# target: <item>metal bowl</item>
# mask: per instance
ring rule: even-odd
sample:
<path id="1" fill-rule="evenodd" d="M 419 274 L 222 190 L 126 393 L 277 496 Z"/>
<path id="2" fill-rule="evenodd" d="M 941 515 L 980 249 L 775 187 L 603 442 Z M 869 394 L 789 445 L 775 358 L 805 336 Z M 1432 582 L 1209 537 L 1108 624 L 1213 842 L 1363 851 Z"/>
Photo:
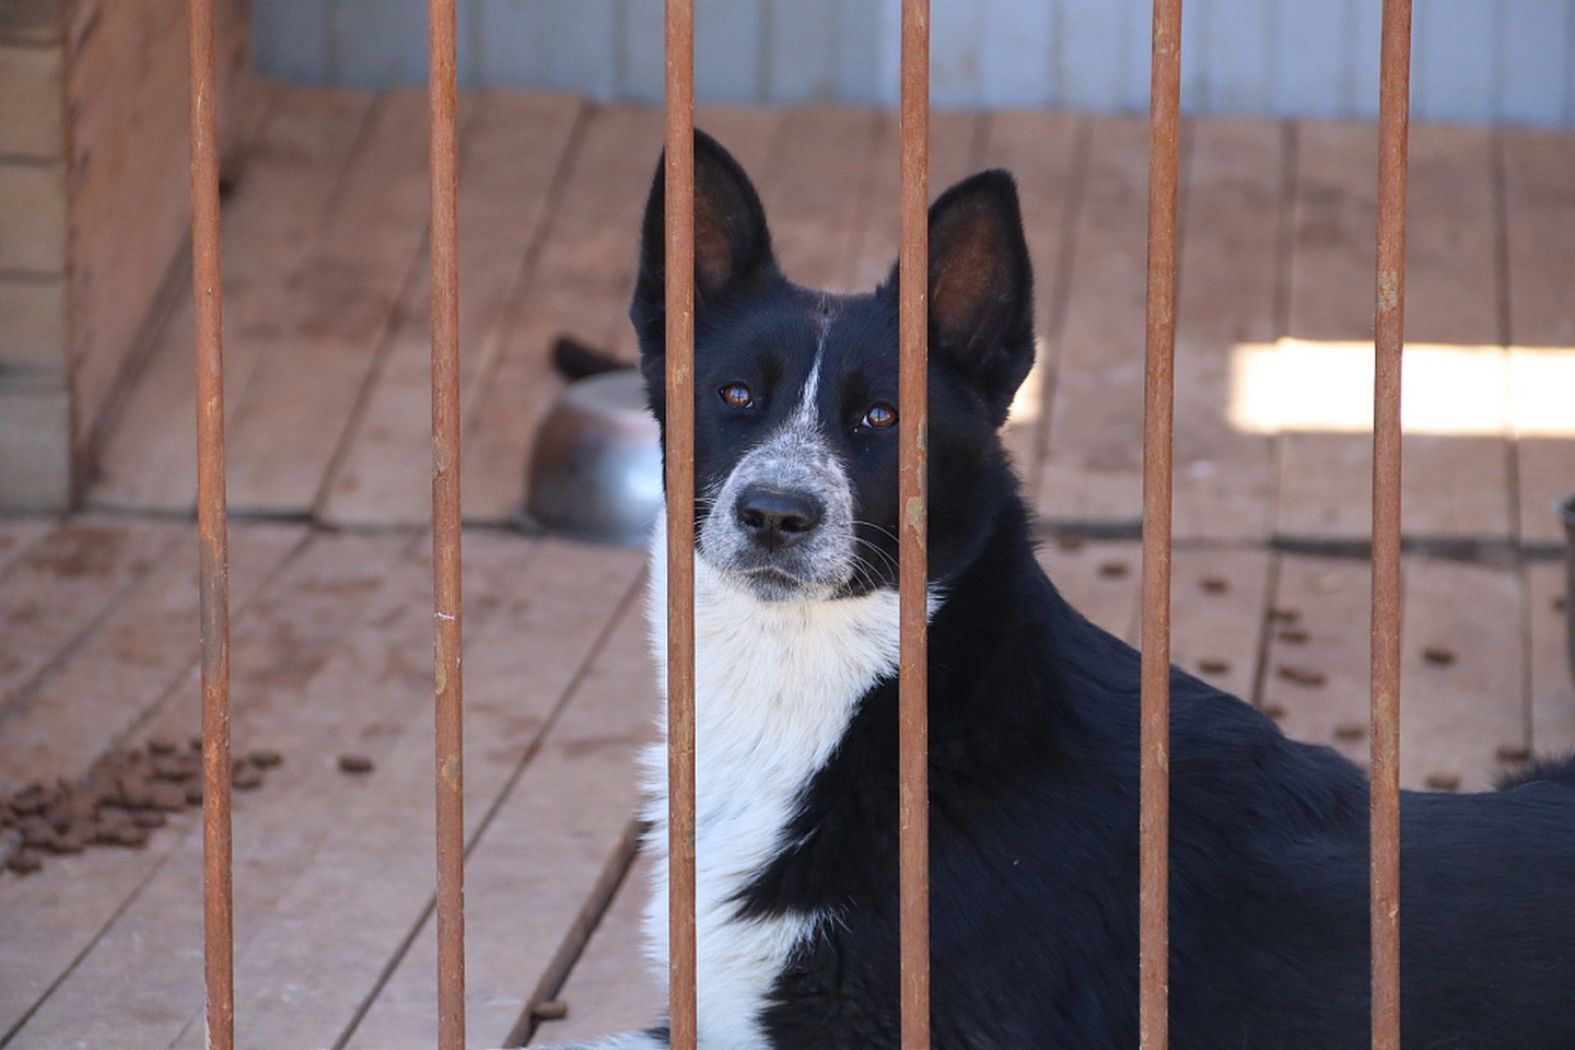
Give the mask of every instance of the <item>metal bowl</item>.
<path id="1" fill-rule="evenodd" d="M 587 539 L 629 546 L 644 546 L 662 506 L 662 465 L 659 427 L 647 408 L 643 379 L 635 369 L 624 369 L 586 378 L 569 384 L 543 424 L 536 441 L 527 476 L 526 520 L 534 526 Z"/>

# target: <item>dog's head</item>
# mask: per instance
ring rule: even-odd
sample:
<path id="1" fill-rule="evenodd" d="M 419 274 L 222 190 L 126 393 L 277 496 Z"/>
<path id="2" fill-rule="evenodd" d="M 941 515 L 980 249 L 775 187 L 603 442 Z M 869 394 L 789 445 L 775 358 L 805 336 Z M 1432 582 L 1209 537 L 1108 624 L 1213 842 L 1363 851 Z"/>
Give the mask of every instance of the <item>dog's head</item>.
<path id="1" fill-rule="evenodd" d="M 815 291 L 790 283 L 776 265 L 764 209 L 746 173 L 717 142 L 697 132 L 695 146 L 695 432 L 697 553 L 709 566 L 763 600 L 841 598 L 895 585 L 898 541 L 898 270 L 872 293 L 848 296 Z M 929 566 L 932 581 L 942 582 L 969 562 L 989 538 L 995 508 L 1016 494 L 997 432 L 1033 359 L 1031 271 L 1013 179 L 1002 171 L 975 175 L 945 192 L 929 214 Z M 652 410 L 665 429 L 664 179 L 660 163 L 644 217 L 640 272 L 631 310 Z"/>

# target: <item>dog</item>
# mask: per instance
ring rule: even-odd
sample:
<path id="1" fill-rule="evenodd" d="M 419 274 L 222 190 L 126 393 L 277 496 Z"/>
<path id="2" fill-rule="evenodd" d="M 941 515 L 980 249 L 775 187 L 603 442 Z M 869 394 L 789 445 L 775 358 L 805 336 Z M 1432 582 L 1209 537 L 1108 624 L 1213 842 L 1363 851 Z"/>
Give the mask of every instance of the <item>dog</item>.
<path id="1" fill-rule="evenodd" d="M 833 295 L 792 284 L 775 263 L 766 215 L 746 172 L 715 140 L 695 135 L 696 809 L 699 1046 L 706 1050 L 862 1050 L 898 1046 L 897 495 L 898 272 L 869 295 Z M 928 526 L 930 867 L 934 1046 L 951 1050 L 1131 1050 L 1138 1045 L 1139 654 L 1071 608 L 1035 561 L 1030 518 L 997 432 L 1034 356 L 1031 266 L 1012 177 L 990 170 L 951 187 L 929 210 Z M 1368 789 L 1363 772 L 1329 748 L 1292 741 L 1249 704 L 1177 669 L 1171 672 L 1170 1026 L 1175 1050 L 1357 1050 L 1369 1046 Z M 1575 763 L 1540 765 L 1498 792 L 1463 795 L 1405 792 L 1402 804 L 1402 1031 L 1409 1050 L 1571 1050 L 1575 1033 Z M 639 275 L 631 309 L 651 408 L 665 429 L 664 185 L 660 165 L 644 216 Z M 646 919 L 650 961 L 666 986 L 667 928 L 665 755 L 660 745 L 647 754 L 649 850 L 657 868 Z M 652 546 L 650 608 L 657 666 L 665 667 L 665 535 Z M 656 1050 L 669 1046 L 665 1024 L 587 1045 L 602 1050 Z"/>

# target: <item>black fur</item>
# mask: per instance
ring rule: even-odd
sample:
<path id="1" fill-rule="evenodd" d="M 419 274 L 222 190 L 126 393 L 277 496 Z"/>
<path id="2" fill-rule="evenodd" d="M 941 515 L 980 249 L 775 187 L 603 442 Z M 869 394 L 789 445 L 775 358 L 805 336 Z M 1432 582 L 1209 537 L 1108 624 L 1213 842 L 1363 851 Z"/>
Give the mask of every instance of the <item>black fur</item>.
<path id="1" fill-rule="evenodd" d="M 937 1048 L 1128 1050 L 1137 1046 L 1138 654 L 1070 607 L 1035 563 L 1027 513 L 995 430 L 1032 359 L 1031 275 L 1011 179 L 990 172 L 949 191 L 932 210 L 930 424 L 931 568 L 947 595 L 930 628 L 933 1023 Z M 1178 670 L 1172 673 L 1171 1045 L 1178 1050 L 1360 1050 L 1369 1041 L 1368 786 L 1359 770 L 1330 749 L 1292 741 L 1252 706 Z M 1538 769 L 1507 791 L 1470 795 L 1406 793 L 1403 800 L 1402 1029 L 1408 1050 L 1571 1050 L 1575 1039 L 1575 765 Z M 833 914 L 779 979 L 764 1022 L 779 1050 L 864 1050 L 898 1045 L 896 683 L 886 680 L 866 695 L 834 756 L 809 784 L 786 851 L 760 872 L 738 902 L 743 917 L 808 912 Z M 772 257 L 761 204 L 738 165 L 709 138 L 697 136 L 698 224 L 708 233 L 697 313 L 697 464 L 702 494 L 783 411 L 804 379 L 825 298 L 787 282 Z M 821 389 L 850 423 L 836 440 L 854 478 L 864 539 L 896 556 L 896 434 L 861 434 L 853 421 L 870 400 L 896 401 L 896 281 L 870 295 L 838 301 Z M 662 186 L 660 169 L 645 223 L 642 273 L 633 309 L 655 412 L 663 417 Z M 754 416 L 729 410 L 714 390 L 744 380 L 763 394 Z"/>

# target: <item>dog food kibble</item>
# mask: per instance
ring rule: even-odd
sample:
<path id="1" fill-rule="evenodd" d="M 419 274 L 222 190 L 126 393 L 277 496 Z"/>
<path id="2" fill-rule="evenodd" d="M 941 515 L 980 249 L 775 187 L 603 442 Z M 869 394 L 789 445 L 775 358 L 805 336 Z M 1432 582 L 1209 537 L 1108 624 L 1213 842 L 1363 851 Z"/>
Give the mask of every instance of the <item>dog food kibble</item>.
<path id="1" fill-rule="evenodd" d="M 1326 681 L 1326 677 L 1323 672 L 1301 667 L 1286 665 L 1282 665 L 1277 670 L 1277 676 L 1281 679 L 1299 685 L 1311 687 L 1322 686 Z"/>
<path id="2" fill-rule="evenodd" d="M 1507 763 L 1525 762 L 1531 755 L 1530 749 L 1523 745 L 1515 744 L 1506 744 L 1498 747 L 1496 751 L 1496 756 L 1499 761 Z"/>
<path id="3" fill-rule="evenodd" d="M 1272 719 L 1278 721 L 1283 719 L 1287 712 L 1285 707 L 1280 704 L 1271 703 L 1265 705 L 1262 709 L 1265 714 Z"/>
<path id="4" fill-rule="evenodd" d="M 1202 578 L 1201 585 L 1204 591 L 1211 594 L 1221 594 L 1228 591 L 1228 581 L 1222 577 L 1214 576 Z"/>
<path id="5" fill-rule="evenodd" d="M 1425 779 L 1426 787 L 1433 790 L 1446 791 L 1456 791 L 1460 784 L 1460 776 L 1450 773 L 1430 773 Z"/>
<path id="6" fill-rule="evenodd" d="M 1275 607 L 1270 610 L 1269 615 L 1272 620 L 1289 623 L 1293 623 L 1300 620 L 1300 611 L 1295 609 L 1282 607 Z"/>
<path id="7" fill-rule="evenodd" d="M 269 750 L 259 750 L 251 753 L 248 757 L 248 761 L 254 766 L 260 769 L 269 769 L 277 767 L 282 764 L 283 758 L 279 751 Z"/>
<path id="8" fill-rule="evenodd" d="M 1227 673 L 1230 669 L 1229 661 L 1216 657 L 1204 657 L 1199 660 L 1198 667 L 1203 674 L 1214 675 Z"/>
<path id="9" fill-rule="evenodd" d="M 1083 537 L 1075 535 L 1062 535 L 1057 537 L 1056 542 L 1059 548 L 1064 551 L 1073 552 L 1081 549 L 1085 546 L 1085 541 Z"/>
<path id="10" fill-rule="evenodd" d="M 15 851 L 6 861 L 6 867 L 11 871 L 19 875 L 27 875 L 39 871 L 42 865 L 41 859 L 35 852 L 25 849 Z"/>
<path id="11" fill-rule="evenodd" d="M 164 812 L 177 812 L 185 808 L 186 804 L 185 792 L 181 785 L 161 782 L 153 784 L 148 790 L 148 796 L 151 809 Z"/>
<path id="12" fill-rule="evenodd" d="M 1099 575 L 1106 578 L 1122 578 L 1127 576 L 1129 572 L 1129 567 L 1127 563 L 1119 561 L 1110 561 L 1102 563 L 1099 567 Z"/>
<path id="13" fill-rule="evenodd" d="M 552 999 L 533 1004 L 531 1012 L 534 1018 L 541 1021 L 551 1021 L 562 1020 L 568 1016 L 568 1004 L 562 1000 Z"/>
<path id="14" fill-rule="evenodd" d="M 1345 723 L 1335 727 L 1333 736 L 1340 741 L 1353 741 L 1363 739 L 1367 734 L 1368 730 L 1365 725 L 1358 723 Z"/>
<path id="15" fill-rule="evenodd" d="M 1567 597 L 1563 595 L 1556 595 L 1552 600 L 1552 605 L 1555 611 L 1564 612 L 1567 608 Z"/>
<path id="16" fill-rule="evenodd" d="M 1429 664 L 1442 667 L 1454 664 L 1456 660 L 1456 655 L 1454 651 L 1440 646 L 1429 646 L 1423 650 L 1423 658 Z"/>
<path id="17" fill-rule="evenodd" d="M 167 781 L 180 781 L 194 772 L 193 765 L 186 756 L 161 756 L 156 758 L 153 763 L 153 776 L 157 779 Z"/>
<path id="18" fill-rule="evenodd" d="M 263 784 L 263 775 L 261 771 L 251 766 L 243 766 L 232 774 L 231 783 L 236 790 L 245 791 L 256 789 Z"/>
<path id="19" fill-rule="evenodd" d="M 371 773 L 374 769 L 374 764 L 370 758 L 361 755 L 349 754 L 342 754 L 338 760 L 338 767 L 341 771 L 349 774 L 360 775 Z"/>
<path id="20" fill-rule="evenodd" d="M 196 779 L 187 783 L 184 787 L 185 798 L 188 805 L 196 806 L 201 804 L 203 800 L 203 783 L 201 779 Z"/>
<path id="21" fill-rule="evenodd" d="M 161 756 L 173 754 L 177 749 L 176 743 L 166 738 L 151 738 L 147 743 L 147 751 L 154 756 Z"/>
<path id="22" fill-rule="evenodd" d="M 188 747 L 191 752 L 200 754 L 203 750 L 203 740 L 201 736 L 191 736 L 188 741 Z"/>
<path id="23" fill-rule="evenodd" d="M 168 822 L 165 813 L 158 810 L 147 810 L 133 813 L 130 818 L 133 825 L 137 827 L 152 830 L 163 826 Z"/>
<path id="24" fill-rule="evenodd" d="M 1305 644 L 1309 638 L 1309 633 L 1304 629 L 1297 627 L 1282 628 L 1277 633 L 1277 637 L 1280 641 L 1290 644 Z"/>

